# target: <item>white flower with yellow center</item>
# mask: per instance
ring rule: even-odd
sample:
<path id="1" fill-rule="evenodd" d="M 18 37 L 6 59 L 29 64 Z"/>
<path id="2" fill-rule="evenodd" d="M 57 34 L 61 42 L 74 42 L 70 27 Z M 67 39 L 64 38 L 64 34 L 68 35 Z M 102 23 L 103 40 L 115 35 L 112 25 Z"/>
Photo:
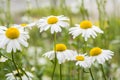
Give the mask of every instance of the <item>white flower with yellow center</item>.
<path id="1" fill-rule="evenodd" d="M 36 23 L 34 22 L 29 24 L 24 23 L 19 25 L 20 27 L 32 29 L 31 28 L 36 25 Z"/>
<path id="2" fill-rule="evenodd" d="M 17 25 L 19 24 L 14 24 L 14 26 L 23 28 L 27 28 L 32 29 L 32 26 L 33 28 L 36 24 L 36 22 L 35 22 L 28 24 L 24 23 Z"/>
<path id="3" fill-rule="evenodd" d="M 5 62 L 7 59 L 8 61 L 8 59 L 2 56 L 0 58 L 0 62 Z"/>
<path id="4" fill-rule="evenodd" d="M 22 80 L 32 80 L 33 76 L 33 74 L 27 71 L 25 71 L 26 73 L 27 74 L 26 76 L 24 72 L 23 74 L 19 69 L 19 75 L 17 71 L 13 71 L 12 73 L 9 73 L 4 76 L 6 76 L 6 80 L 20 80 L 20 77 L 18 76 L 21 76 Z"/>
<path id="5" fill-rule="evenodd" d="M 76 24 L 76 27 L 70 28 L 69 30 L 70 32 L 68 33 L 72 34 L 73 38 L 75 38 L 81 34 L 82 34 L 82 38 L 83 36 L 86 42 L 87 41 L 89 37 L 90 39 L 91 35 L 94 39 L 97 35 L 97 33 L 103 33 L 103 32 L 99 27 L 95 26 L 90 22 L 92 21 L 84 20 L 86 21 L 82 21 L 79 26 L 79 24 Z"/>
<path id="6" fill-rule="evenodd" d="M 50 27 L 52 35 L 54 32 L 58 33 L 56 32 L 60 32 L 63 30 L 60 28 L 64 27 L 62 28 L 67 27 L 69 26 L 68 21 L 70 20 L 66 17 L 62 15 L 60 16 L 51 16 L 45 17 L 39 20 L 37 24 L 40 29 L 40 32 L 48 30 Z"/>
<path id="7" fill-rule="evenodd" d="M 55 47 L 56 51 L 56 56 L 59 64 L 61 64 L 65 62 L 66 61 L 74 60 L 74 57 L 72 57 L 76 55 L 75 51 L 71 50 L 68 50 L 66 46 L 67 45 L 61 44 L 56 44 L 56 49 Z M 44 54 L 44 56 L 50 59 L 51 60 L 53 60 L 55 57 L 55 50 L 51 51 L 50 51 Z"/>
<path id="8" fill-rule="evenodd" d="M 92 63 L 91 59 L 90 58 L 90 57 L 89 57 L 81 54 L 77 55 L 75 57 L 76 62 L 77 60 L 76 65 L 80 65 L 78 66 L 85 68 L 90 68 Z"/>
<path id="9" fill-rule="evenodd" d="M 28 32 L 24 31 L 24 29 L 22 28 L 17 27 L 13 26 L 14 27 L 5 28 L 7 27 L 0 27 L 0 48 L 4 48 L 2 49 L 6 48 L 6 51 L 9 53 L 13 51 L 13 52 L 17 52 L 15 51 L 20 50 L 21 52 L 22 48 L 21 50 L 21 45 L 22 45 L 26 47 L 28 46 L 27 40 L 29 37 Z"/>
<path id="10" fill-rule="evenodd" d="M 90 55 L 91 59 L 93 62 L 96 61 L 100 64 L 102 64 L 106 61 L 112 58 L 113 54 L 113 52 L 109 50 L 104 50 L 98 47 L 94 47 L 96 48 L 92 48 L 90 51 Z"/>

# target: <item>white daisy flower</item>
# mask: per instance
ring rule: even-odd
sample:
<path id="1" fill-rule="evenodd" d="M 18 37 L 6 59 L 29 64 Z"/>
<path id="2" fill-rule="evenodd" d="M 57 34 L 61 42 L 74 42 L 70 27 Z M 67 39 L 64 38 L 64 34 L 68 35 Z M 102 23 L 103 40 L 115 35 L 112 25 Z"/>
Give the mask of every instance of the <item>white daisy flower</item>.
<path id="1" fill-rule="evenodd" d="M 21 24 L 17 25 L 19 24 L 14 24 L 14 26 L 19 27 L 32 29 L 32 26 L 33 28 L 36 24 L 36 22 L 32 22 L 34 23 L 27 24 L 25 23 Z"/>
<path id="2" fill-rule="evenodd" d="M 112 58 L 113 54 L 113 52 L 109 50 L 104 50 L 98 47 L 94 47 L 96 48 L 92 48 L 90 51 L 90 55 L 91 59 L 93 62 L 96 61 L 100 64 L 102 64 L 106 61 Z"/>
<path id="3" fill-rule="evenodd" d="M 7 59 L 8 61 L 8 59 L 2 56 L 0 58 L 0 62 L 5 62 Z"/>
<path id="4" fill-rule="evenodd" d="M 12 73 L 9 73 L 4 76 L 6 76 L 6 80 L 17 80 L 15 79 L 20 80 L 19 76 L 20 75 L 22 79 L 23 80 L 32 80 L 33 76 L 33 74 L 27 71 L 25 71 L 27 75 L 26 75 L 19 70 L 19 75 L 18 73 L 17 71 L 13 71 Z"/>
<path id="5" fill-rule="evenodd" d="M 86 42 L 88 39 L 89 38 L 92 36 L 94 39 L 97 35 L 97 33 L 103 33 L 103 31 L 98 27 L 93 25 L 90 21 L 87 20 L 83 21 L 82 21 L 79 26 L 79 24 L 74 25 L 77 26 L 69 29 L 70 32 L 69 32 L 73 37 L 74 38 L 75 38 L 81 34 L 82 34 L 82 38 L 83 36 Z"/>
<path id="6" fill-rule="evenodd" d="M 76 62 L 77 60 L 76 65 L 80 65 L 78 66 L 85 68 L 90 68 L 92 64 L 92 62 L 90 58 L 91 57 L 86 56 L 82 54 L 79 54 L 75 56 L 75 58 Z"/>
<path id="7" fill-rule="evenodd" d="M 0 48 L 4 48 L 2 49 L 6 48 L 6 51 L 9 53 L 13 51 L 13 52 L 17 52 L 15 51 L 20 50 L 21 52 L 22 48 L 21 50 L 21 45 L 25 46 L 26 48 L 28 45 L 27 40 L 29 37 L 28 32 L 26 32 L 23 28 L 15 27 L 17 26 L 13 26 L 8 28 L 4 27 L 0 27 Z"/>
<path id="8" fill-rule="evenodd" d="M 54 32 L 58 33 L 56 32 L 60 32 L 63 30 L 60 28 L 64 27 L 62 28 L 67 27 L 69 26 L 68 21 L 70 20 L 66 17 L 62 15 L 60 16 L 51 16 L 45 17 L 39 20 L 37 24 L 40 29 L 40 33 L 41 32 L 48 30 L 50 27 L 52 35 Z"/>
<path id="9" fill-rule="evenodd" d="M 56 56 L 59 64 L 61 64 L 65 62 L 66 61 L 74 60 L 74 57 L 72 57 L 76 55 L 76 53 L 72 50 L 68 50 L 66 46 L 63 44 L 56 44 Z M 55 57 L 55 51 L 53 50 L 54 51 L 50 51 L 44 54 L 44 56 L 50 59 L 51 60 L 53 60 Z"/>

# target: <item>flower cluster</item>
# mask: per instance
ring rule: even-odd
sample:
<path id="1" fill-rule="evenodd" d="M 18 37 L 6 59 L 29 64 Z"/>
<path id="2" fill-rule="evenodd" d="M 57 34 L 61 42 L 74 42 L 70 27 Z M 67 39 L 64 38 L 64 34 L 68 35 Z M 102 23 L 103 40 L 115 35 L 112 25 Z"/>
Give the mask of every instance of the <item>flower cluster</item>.
<path id="1" fill-rule="evenodd" d="M 53 16 L 44 17 L 37 21 L 33 23 L 28 24 L 24 24 L 16 25 L 18 24 L 13 25 L 10 27 L 0 26 L 0 48 L 5 49 L 9 53 L 20 51 L 22 51 L 21 45 L 25 47 L 28 47 L 28 43 L 27 41 L 29 38 L 29 34 L 28 30 L 26 30 L 27 27 L 30 28 L 33 26 L 37 25 L 40 30 L 40 32 L 47 31 L 49 28 L 51 33 L 51 34 L 58 33 L 58 32 L 62 32 L 62 28 L 68 28 L 69 26 L 69 18 L 62 15 L 60 16 L 55 16 L 51 15 Z M 100 64 L 104 64 L 105 62 L 106 61 L 112 58 L 113 54 L 113 52 L 109 50 L 105 50 L 98 47 L 96 47 L 92 48 L 88 53 L 79 52 L 81 53 L 80 55 L 77 51 L 68 49 L 66 45 L 61 43 L 55 44 L 54 49 L 48 52 L 47 52 L 43 55 L 51 60 L 57 59 L 59 64 L 65 63 L 67 61 L 76 61 L 76 65 L 85 68 L 90 68 L 93 63 L 96 62 Z M 75 27 L 70 28 L 69 31 L 69 35 L 70 33 L 73 37 L 73 39 L 80 36 L 80 35 L 84 38 L 85 42 L 89 40 L 89 38 L 96 38 L 98 33 L 104 34 L 103 33 L 103 31 L 97 26 L 93 25 L 91 21 L 87 20 L 85 20 L 80 23 L 81 24 L 75 24 Z M 11 73 L 6 74 L 7 80 L 15 80 L 14 76 L 17 76 L 17 72 L 15 71 L 14 71 Z M 27 79 L 25 75 L 22 75 L 22 79 L 24 80 L 28 80 Z M 3 57 L 2 56 L 0 60 L 4 62 L 7 59 L 3 59 Z M 31 77 L 30 79 L 33 77 L 30 73 L 27 72 L 27 74 Z"/>

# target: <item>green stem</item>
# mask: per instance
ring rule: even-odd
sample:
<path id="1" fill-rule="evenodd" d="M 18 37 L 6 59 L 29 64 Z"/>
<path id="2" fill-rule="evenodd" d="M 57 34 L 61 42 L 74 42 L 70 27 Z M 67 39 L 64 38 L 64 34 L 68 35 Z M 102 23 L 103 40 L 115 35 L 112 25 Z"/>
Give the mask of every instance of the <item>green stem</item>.
<path id="1" fill-rule="evenodd" d="M 80 80 L 80 69 L 78 65 L 78 80 Z"/>
<path id="2" fill-rule="evenodd" d="M 80 38 L 78 37 L 77 41 L 78 45 L 77 46 L 77 51 L 79 55 L 80 42 Z M 78 74 L 78 80 L 80 79 L 80 70 L 79 65 L 77 70 Z"/>
<path id="3" fill-rule="evenodd" d="M 60 80 L 62 80 L 62 64 L 60 64 Z"/>
<path id="4" fill-rule="evenodd" d="M 29 76 L 27 74 L 22 68 L 23 67 L 20 67 L 16 62 L 16 64 L 27 77 L 28 79 L 29 80 Z M 0 53 L 2 56 L 6 58 L 12 62 L 13 62 L 12 59 L 11 59 L 7 57 L 1 53 Z"/>
<path id="5" fill-rule="evenodd" d="M 54 61 L 55 59 L 54 66 L 52 76 L 52 80 L 53 80 L 55 71 L 57 61 L 56 50 L 56 33 L 54 33 L 54 50 L 55 54 L 54 52 L 55 56 L 55 57 Z"/>
<path id="6" fill-rule="evenodd" d="M 87 43 L 88 42 L 84 41 L 84 48 L 83 52 L 86 53 L 87 51 Z"/>
<path id="7" fill-rule="evenodd" d="M 101 68 L 104 78 L 104 80 L 108 80 L 107 79 L 105 75 L 104 68 L 103 70 L 103 66 L 104 65 L 100 64 Z"/>
<path id="8" fill-rule="evenodd" d="M 16 63 L 15 63 L 13 51 L 11 53 L 12 57 L 12 61 L 19 75 L 20 80 L 22 80 L 21 76 Z"/>
<path id="9" fill-rule="evenodd" d="M 14 74 L 15 80 L 17 80 L 17 79 L 12 69 L 12 67 L 11 63 L 7 62 L 9 65 L 8 66 L 11 73 L 12 71 L 13 76 Z M 10 62 L 11 62 L 11 61 L 10 60 Z"/>
<path id="10" fill-rule="evenodd" d="M 90 74 L 92 78 L 92 80 L 94 80 L 94 79 L 91 68 L 89 68 Z"/>
<path id="11" fill-rule="evenodd" d="M 81 80 L 84 80 L 84 69 L 82 67 L 81 71 L 82 75 L 81 73 Z"/>

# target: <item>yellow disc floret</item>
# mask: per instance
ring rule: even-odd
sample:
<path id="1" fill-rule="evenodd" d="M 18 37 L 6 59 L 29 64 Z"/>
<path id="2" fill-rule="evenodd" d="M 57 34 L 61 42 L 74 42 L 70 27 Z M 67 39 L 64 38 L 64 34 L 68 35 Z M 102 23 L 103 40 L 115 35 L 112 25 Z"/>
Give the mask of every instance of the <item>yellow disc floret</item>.
<path id="1" fill-rule="evenodd" d="M 84 56 L 76 56 L 76 60 L 80 61 L 84 61 Z"/>
<path id="2" fill-rule="evenodd" d="M 62 44 L 56 44 L 56 49 L 55 47 L 56 51 L 65 51 L 67 49 L 66 45 Z"/>
<path id="3" fill-rule="evenodd" d="M 24 24 L 20 24 L 22 27 L 26 27 L 28 25 L 26 24 L 22 23 Z"/>
<path id="4" fill-rule="evenodd" d="M 84 20 L 86 21 L 82 21 L 80 24 L 80 27 L 84 29 L 87 29 L 92 27 L 92 22 L 87 20 Z"/>
<path id="5" fill-rule="evenodd" d="M 54 16 L 50 17 L 49 17 L 47 21 L 49 25 L 50 24 L 56 24 L 54 23 L 58 22 L 58 18 Z"/>
<path id="6" fill-rule="evenodd" d="M 90 56 L 96 56 L 100 54 L 101 54 L 102 50 L 101 48 L 97 47 L 93 48 L 90 50 Z"/>
<path id="7" fill-rule="evenodd" d="M 19 37 L 20 33 L 18 29 L 13 27 L 11 27 L 7 29 L 5 34 L 6 34 L 7 37 L 11 39 L 15 39 Z"/>

